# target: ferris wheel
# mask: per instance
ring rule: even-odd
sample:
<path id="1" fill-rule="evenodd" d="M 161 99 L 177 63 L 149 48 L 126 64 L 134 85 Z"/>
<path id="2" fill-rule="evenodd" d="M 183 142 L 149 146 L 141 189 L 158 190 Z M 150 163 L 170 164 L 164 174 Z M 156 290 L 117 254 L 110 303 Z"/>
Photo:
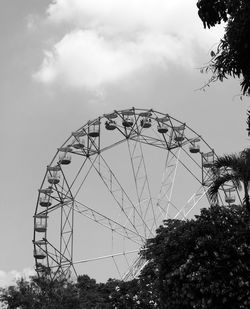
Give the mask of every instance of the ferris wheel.
<path id="1" fill-rule="evenodd" d="M 47 167 L 44 178 L 40 187 L 34 217 L 34 230 L 33 239 L 35 264 L 38 275 L 47 275 L 52 277 L 85 274 L 103 279 L 117 277 L 127 280 L 137 277 L 145 263 L 139 254 L 147 239 L 155 236 L 155 231 L 166 218 L 187 219 L 199 213 L 199 209 L 210 206 L 207 191 L 212 179 L 212 168 L 216 155 L 214 151 L 201 136 L 184 123 L 167 114 L 150 109 L 130 108 L 111 112 L 89 121 L 70 135 L 57 152 Z M 239 197 L 232 183 L 228 183 L 222 188 L 218 203 L 234 203 Z"/>

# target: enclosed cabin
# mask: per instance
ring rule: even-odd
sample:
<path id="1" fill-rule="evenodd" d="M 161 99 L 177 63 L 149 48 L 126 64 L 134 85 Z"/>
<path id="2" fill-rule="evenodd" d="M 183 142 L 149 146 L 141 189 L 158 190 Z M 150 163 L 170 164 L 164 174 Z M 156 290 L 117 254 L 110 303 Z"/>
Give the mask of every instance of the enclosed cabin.
<path id="1" fill-rule="evenodd" d="M 52 188 L 49 187 L 45 189 L 39 189 L 39 202 L 40 206 L 44 207 L 48 207 L 52 205 L 51 199 L 51 195 L 53 192 Z"/>
<path id="2" fill-rule="evenodd" d="M 40 276 L 42 277 L 47 276 L 51 274 L 51 270 L 49 266 L 43 264 L 42 261 L 44 260 L 40 259 L 39 261 L 36 261 L 36 265 L 35 270 L 40 278 Z M 47 254 L 44 251 L 45 256 L 46 258 Z"/>
<path id="3" fill-rule="evenodd" d="M 184 135 L 185 125 L 181 125 L 179 126 L 173 127 L 173 136 L 175 141 L 179 143 L 183 141 L 184 139 Z"/>
<path id="4" fill-rule="evenodd" d="M 48 175 L 47 173 L 48 182 L 53 185 L 55 185 L 59 183 L 60 181 L 60 166 L 56 165 L 57 166 L 48 166 L 47 169 Z"/>
<path id="5" fill-rule="evenodd" d="M 38 240 L 40 241 L 35 241 L 34 244 L 34 258 L 38 259 L 42 259 L 46 258 L 46 241 L 44 240 Z"/>
<path id="6" fill-rule="evenodd" d="M 229 205 L 235 202 L 236 199 L 235 194 L 235 189 L 233 188 L 226 188 L 228 189 L 224 189 L 225 195 L 225 202 L 229 204 Z"/>
<path id="7" fill-rule="evenodd" d="M 134 111 L 132 110 L 128 110 L 126 111 L 122 111 L 123 118 L 122 123 L 122 124 L 125 128 L 132 127 L 134 123 Z"/>
<path id="8" fill-rule="evenodd" d="M 140 113 L 140 116 L 143 118 L 140 120 L 140 124 L 142 128 L 150 128 L 151 126 L 151 118 L 149 117 L 153 114 L 150 112 L 142 112 L 144 113 Z"/>
<path id="9" fill-rule="evenodd" d="M 214 155 L 214 151 L 211 151 L 207 153 L 202 153 L 202 166 L 205 168 L 212 168 L 212 167 L 214 163 L 215 157 Z"/>
<path id="10" fill-rule="evenodd" d="M 91 137 L 95 138 L 99 136 L 100 134 L 100 121 L 98 120 L 93 121 L 95 122 L 90 122 L 88 128 L 88 136 Z"/>
<path id="11" fill-rule="evenodd" d="M 166 116 L 162 118 L 158 118 L 157 121 L 158 122 L 157 131 L 162 134 L 166 134 L 168 132 L 169 128 L 169 118 L 170 117 Z"/>
<path id="12" fill-rule="evenodd" d="M 190 142 L 190 144 L 189 149 L 190 153 L 195 154 L 195 153 L 199 153 L 200 151 L 200 144 L 199 146 L 200 139 L 198 138 L 195 139 Z"/>
<path id="13" fill-rule="evenodd" d="M 72 134 L 74 138 L 75 139 L 73 144 L 72 145 L 73 148 L 78 149 L 84 149 L 85 145 L 85 138 L 86 134 L 82 131 L 78 131 L 80 132 L 73 132 Z"/>
<path id="14" fill-rule="evenodd" d="M 107 130 L 111 130 L 111 131 L 116 129 L 117 127 L 116 122 L 113 120 L 107 120 L 105 123 L 105 127 Z"/>
<path id="15" fill-rule="evenodd" d="M 112 113 L 110 114 L 104 115 L 107 119 L 107 121 L 105 123 L 105 127 L 107 130 L 111 130 L 111 131 L 116 129 L 117 127 L 116 121 L 114 119 L 118 118 L 117 117 L 117 114 L 116 113 Z"/>
<path id="16" fill-rule="evenodd" d="M 70 164 L 71 162 L 71 148 L 69 147 L 63 147 L 58 149 L 59 151 L 59 164 L 66 165 Z"/>
<path id="17" fill-rule="evenodd" d="M 45 233 L 47 229 L 47 222 L 48 216 L 45 214 L 39 214 L 34 216 L 34 230 L 37 232 L 41 233 Z"/>
<path id="18" fill-rule="evenodd" d="M 36 263 L 35 271 L 37 272 L 38 276 L 43 276 L 45 272 L 46 266 L 39 262 Z M 35 250 L 34 252 L 34 258 L 35 256 Z"/>

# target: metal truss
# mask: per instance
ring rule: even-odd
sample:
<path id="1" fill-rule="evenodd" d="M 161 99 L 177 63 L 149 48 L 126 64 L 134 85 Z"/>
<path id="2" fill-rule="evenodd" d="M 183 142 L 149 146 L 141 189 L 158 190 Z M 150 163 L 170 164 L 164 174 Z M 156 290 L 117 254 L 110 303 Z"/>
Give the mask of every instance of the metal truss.
<path id="1" fill-rule="evenodd" d="M 172 196 L 175 180 L 179 159 L 180 152 L 180 148 L 177 148 L 172 151 L 167 153 L 167 156 L 164 169 L 161 185 L 156 205 L 160 210 L 163 219 L 166 219 L 170 218 L 170 212 L 171 208 L 175 211 L 173 212 L 178 212 L 179 210 L 177 206 L 172 202 Z"/>
<path id="2" fill-rule="evenodd" d="M 152 199 L 147 171 L 141 144 L 139 139 L 135 141 L 131 140 L 128 140 L 128 146 L 131 163 L 133 172 L 133 176 L 136 190 L 137 200 L 138 209 L 140 214 L 140 218 L 143 218 L 144 222 L 136 222 L 136 216 L 135 209 L 133 209 L 133 218 L 134 224 L 139 225 L 146 222 L 147 225 L 143 224 L 143 232 L 146 239 L 149 236 L 151 236 L 157 226 L 156 220 L 156 216 Z M 147 226 L 149 226 L 150 232 L 148 231 Z"/>
<path id="3" fill-rule="evenodd" d="M 140 256 L 139 256 L 134 262 L 132 266 L 128 271 L 128 272 L 123 275 L 122 279 L 125 281 L 129 281 L 134 279 L 138 277 L 142 270 L 146 265 L 148 263 L 145 259 Z"/>
<path id="4" fill-rule="evenodd" d="M 149 234 L 153 235 L 150 229 L 135 203 L 133 203 L 128 194 L 122 186 L 117 177 L 111 169 L 107 163 L 100 154 L 98 158 L 98 163 L 95 161 L 91 161 L 91 158 L 88 159 L 92 162 L 94 168 L 100 177 L 115 201 L 117 206 L 119 207 L 125 218 L 125 226 L 129 226 L 133 230 L 139 235 L 141 235 L 140 231 L 138 227 L 135 223 L 139 220 L 141 225 L 142 223 Z M 144 236 L 141 237 L 145 238 Z"/>

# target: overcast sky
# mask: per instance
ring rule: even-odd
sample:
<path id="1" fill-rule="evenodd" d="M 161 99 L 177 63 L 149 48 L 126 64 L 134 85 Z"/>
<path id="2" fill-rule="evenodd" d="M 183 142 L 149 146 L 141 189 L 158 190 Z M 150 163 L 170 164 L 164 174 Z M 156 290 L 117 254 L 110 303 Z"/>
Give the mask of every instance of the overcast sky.
<path id="1" fill-rule="evenodd" d="M 223 83 L 217 82 L 205 91 L 197 91 L 207 80 L 209 76 L 201 74 L 199 68 L 206 64 L 211 50 L 215 48 L 223 32 L 223 27 L 205 31 L 197 15 L 196 1 L 188 0 L 45 0 L 2 0 L 0 14 L 1 25 L 0 32 L 2 42 L 0 52 L 1 69 L 0 74 L 0 115 L 1 157 L 0 165 L 1 197 L 0 235 L 1 239 L 0 272 L 0 285 L 10 280 L 16 273 L 29 272 L 34 266 L 32 252 L 33 222 L 32 218 L 35 209 L 37 194 L 47 166 L 51 160 L 56 150 L 70 134 L 91 119 L 113 110 L 132 107 L 149 108 L 166 113 L 186 123 L 203 137 L 215 150 L 218 155 L 239 151 L 248 146 L 249 141 L 245 130 L 246 110 L 249 104 L 247 99 L 240 100 L 239 80 L 229 80 Z"/>

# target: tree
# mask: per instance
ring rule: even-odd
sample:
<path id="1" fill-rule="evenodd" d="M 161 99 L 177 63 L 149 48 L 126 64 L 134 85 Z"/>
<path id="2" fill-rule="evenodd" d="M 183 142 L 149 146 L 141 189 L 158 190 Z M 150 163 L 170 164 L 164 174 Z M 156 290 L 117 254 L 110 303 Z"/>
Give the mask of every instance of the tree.
<path id="1" fill-rule="evenodd" d="M 8 309 L 15 309 L 17 308 L 26 309 L 75 309 L 79 308 L 79 303 L 78 298 L 77 291 L 73 283 L 70 282 L 65 279 L 58 279 L 53 281 L 43 278 L 31 277 L 30 280 L 26 280 L 22 279 L 18 280 L 15 286 L 11 286 L 1 290 L 0 300 L 6 305 Z"/>
<path id="2" fill-rule="evenodd" d="M 116 285 L 110 294 L 110 298 L 111 308 L 124 309 L 148 309 L 155 308 L 149 296 L 150 294 L 148 289 L 144 290 L 144 286 L 142 285 L 140 280 L 134 279 L 130 281 L 116 281 Z"/>
<path id="3" fill-rule="evenodd" d="M 14 309 L 18 308 L 23 309 L 110 309 L 114 308 L 119 309 L 149 309 L 153 307 L 147 305 L 148 299 L 140 298 L 142 294 L 139 280 L 135 279 L 127 282 L 110 278 L 106 283 L 98 283 L 87 275 L 82 275 L 77 278 L 77 282 L 72 282 L 64 278 L 51 280 L 46 277 L 31 277 L 30 280 L 19 279 L 15 286 L 11 286 L 0 290 L 0 302 L 4 303 L 8 309 Z"/>
<path id="4" fill-rule="evenodd" d="M 250 230 L 248 217 L 245 208 L 234 205 L 230 207 L 220 206 L 213 206 L 208 209 L 202 209 L 201 214 L 194 219 L 189 221 L 171 220 L 166 220 L 163 225 L 157 231 L 156 237 L 147 241 L 146 248 L 141 253 L 148 261 L 148 269 L 143 270 L 140 278 L 151 283 L 150 290 L 158 293 L 158 299 L 157 308 L 166 309 L 192 309 L 196 308 L 211 309 L 236 309 L 241 308 L 246 309 L 250 307 Z M 149 267 L 154 275 L 147 278 Z"/>
<path id="5" fill-rule="evenodd" d="M 208 191 L 211 199 L 216 202 L 218 192 L 220 187 L 228 181 L 232 181 L 235 186 L 240 190 L 243 186 L 244 194 L 244 200 L 246 208 L 249 214 L 250 214 L 249 186 L 250 178 L 250 149 L 245 149 L 238 155 L 234 154 L 221 156 L 214 162 L 213 170 L 214 178 L 212 183 Z"/>
<path id="6" fill-rule="evenodd" d="M 69 280 L 65 278 L 59 278 L 52 280 L 45 277 L 32 277 L 32 281 L 36 283 L 40 290 L 39 297 L 40 303 L 42 303 L 44 307 L 41 308 L 54 309 L 54 308 L 58 309 L 75 309 L 79 308 L 79 304 L 78 291 L 74 283 Z"/>
<path id="7" fill-rule="evenodd" d="M 22 308 L 28 308 L 33 309 L 38 308 L 38 309 L 42 308 L 39 303 L 39 289 L 37 285 L 32 281 L 32 282 L 27 281 L 23 279 L 21 279 L 17 281 L 17 285 L 15 286 L 11 286 L 5 289 L 1 289 L 1 295 L 0 299 L 4 304 L 8 306 L 7 308 L 9 309 Z"/>
<path id="8" fill-rule="evenodd" d="M 210 62 L 205 71 L 211 70 L 213 75 L 210 81 L 218 80 L 222 81 L 229 76 L 242 78 L 241 87 L 243 95 L 250 95 L 250 13 L 250 0 L 200 0 L 197 2 L 198 12 L 199 16 L 203 23 L 204 28 L 208 27 L 209 28 L 221 23 L 222 21 L 227 22 L 225 29 L 225 33 L 218 46 L 216 52 L 211 52 L 212 57 Z"/>
<path id="9" fill-rule="evenodd" d="M 87 275 L 82 275 L 78 276 L 76 285 L 78 290 L 79 300 L 80 304 L 80 308 L 87 309 L 105 309 L 112 308 L 110 299 L 110 295 L 117 285 L 116 280 L 109 279 L 106 283 L 96 283 L 96 280 L 91 278 Z"/>

